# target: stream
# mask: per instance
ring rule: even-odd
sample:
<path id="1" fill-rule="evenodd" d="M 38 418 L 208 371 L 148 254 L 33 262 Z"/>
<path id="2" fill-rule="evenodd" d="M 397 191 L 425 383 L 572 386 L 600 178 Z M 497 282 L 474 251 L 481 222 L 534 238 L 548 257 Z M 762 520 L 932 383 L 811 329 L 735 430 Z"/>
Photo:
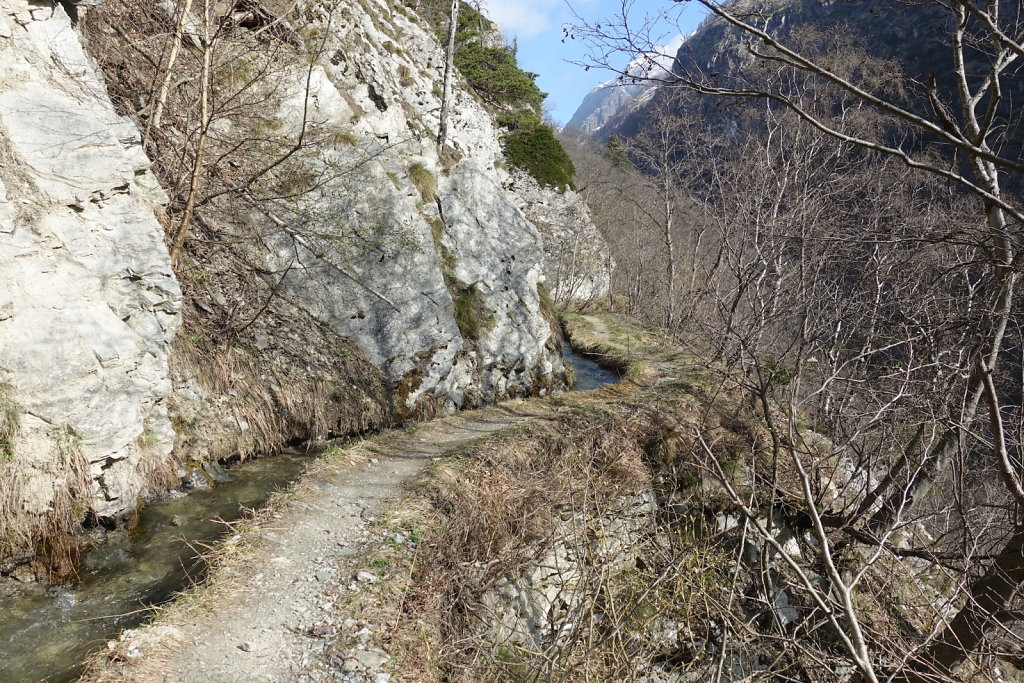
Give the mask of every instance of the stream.
<path id="1" fill-rule="evenodd" d="M 177 592 L 202 579 L 204 566 L 197 556 L 204 547 L 227 534 L 227 523 L 239 519 L 243 508 L 261 508 L 273 493 L 296 479 L 315 456 L 299 451 L 288 451 L 275 457 L 252 460 L 215 473 L 218 482 L 144 507 L 135 531 L 114 531 L 94 549 L 84 554 L 79 570 L 79 582 L 70 586 L 0 583 L 0 683 L 61 682 L 75 680 L 85 655 L 102 647 L 123 630 L 142 624 L 151 610 L 146 608 L 169 601 Z M 576 372 L 575 391 L 585 391 L 618 382 L 620 377 L 566 348 L 563 356 Z"/>
<path id="2" fill-rule="evenodd" d="M 593 361 L 573 351 L 567 344 L 563 350 L 563 356 L 565 360 L 575 371 L 576 380 L 573 389 L 577 391 L 584 391 L 596 389 L 619 382 L 621 378 L 616 372 L 603 368 Z"/>

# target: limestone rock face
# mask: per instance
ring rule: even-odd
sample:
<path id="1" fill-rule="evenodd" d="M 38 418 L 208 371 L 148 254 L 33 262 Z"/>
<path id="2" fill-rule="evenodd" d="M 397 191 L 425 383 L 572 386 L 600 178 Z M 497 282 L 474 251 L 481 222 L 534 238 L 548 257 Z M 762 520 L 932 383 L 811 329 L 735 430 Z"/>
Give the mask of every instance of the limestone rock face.
<path id="1" fill-rule="evenodd" d="M 434 134 L 439 125 L 439 90 L 445 56 L 427 27 L 411 12 L 376 0 L 311 19 L 331 28 L 322 58 L 310 74 L 297 73 L 291 94 L 278 102 L 282 126 L 298 125 L 305 101 L 309 102 L 308 119 L 346 142 L 308 153 L 306 163 L 321 175 L 338 168 L 330 184 L 297 201 L 289 210 L 303 219 L 283 221 L 298 229 L 269 225 L 272 269 L 281 271 L 294 261 L 301 263 L 283 281 L 290 296 L 338 333 L 353 340 L 385 374 L 397 393 L 398 417 L 471 407 L 510 396 L 543 394 L 563 384 L 565 375 L 558 338 L 542 311 L 537 285 L 544 279 L 544 242 L 536 227 L 524 214 L 503 167 L 499 133 L 490 115 L 459 82 L 455 89 L 449 130 L 454 159 L 439 159 Z"/>
<path id="2" fill-rule="evenodd" d="M 574 191 L 559 192 L 551 188 L 541 186 L 528 174 L 517 170 L 507 184 L 520 208 L 540 232 L 545 246 L 544 267 L 547 289 L 557 303 L 587 303 L 607 298 L 610 288 L 610 275 L 613 265 L 607 244 L 592 220 L 589 209 L 583 199 Z"/>
<path id="3" fill-rule="evenodd" d="M 166 403 L 172 386 L 168 377 L 168 347 L 178 327 L 181 292 L 171 270 L 162 227 L 154 213 L 166 198 L 153 179 L 134 124 L 114 113 L 101 78 L 84 52 L 70 20 L 59 3 L 0 0 L 0 379 L 8 388 L 5 407 L 18 415 L 16 436 L 11 440 L 8 467 L 16 469 L 24 511 L 41 514 L 51 509 L 58 486 L 52 477 L 55 458 L 86 460 L 96 512 L 105 516 L 131 509 L 146 485 L 143 461 L 158 462 L 169 455 L 174 440 Z"/>

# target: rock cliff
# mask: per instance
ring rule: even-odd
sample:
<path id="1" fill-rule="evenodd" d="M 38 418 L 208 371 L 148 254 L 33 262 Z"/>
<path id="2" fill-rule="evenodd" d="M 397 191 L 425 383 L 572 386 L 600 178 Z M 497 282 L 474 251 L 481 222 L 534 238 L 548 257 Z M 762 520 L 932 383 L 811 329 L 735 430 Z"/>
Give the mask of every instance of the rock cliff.
<path id="1" fill-rule="evenodd" d="M 545 284 L 553 300 L 560 304 L 582 304 L 595 302 L 607 297 L 610 289 L 610 275 L 613 265 L 607 244 L 590 216 L 590 210 L 580 195 L 570 190 L 560 194 L 540 185 L 529 174 L 517 170 L 506 184 L 521 210 L 540 231 L 545 245 L 544 270 L 547 280 Z"/>
<path id="2" fill-rule="evenodd" d="M 0 399 L 4 416 L 0 442 L 0 509 L 0 556 L 14 545 L 30 546 L 63 518 L 81 513 L 86 504 L 102 516 L 130 508 L 145 484 L 145 473 L 169 457 L 174 437 L 167 411 L 171 385 L 168 368 L 169 345 L 178 327 L 181 292 L 172 273 L 158 212 L 166 197 L 153 178 L 134 123 L 114 112 L 101 77 L 87 57 L 64 9 L 49 3 L 6 0 L 0 3 L 0 265 Z"/>
<path id="3" fill-rule="evenodd" d="M 600 241 L 578 197 L 509 175 L 493 113 L 456 77 L 448 146 L 439 153 L 436 143 L 444 55 L 430 29 L 409 7 L 383 0 L 348 3 L 213 2 L 209 22 L 196 10 L 182 17 L 180 3 L 80 3 L 45 0 L 0 0 L 0 416 L 1 507 L 18 512 L 0 524 L 0 555 L 8 557 L 31 548 L 57 529 L 71 530 L 87 515 L 113 518 L 134 508 L 145 493 L 188 477 L 201 482 L 203 462 L 270 451 L 292 441 L 322 439 L 517 396 L 546 394 L 565 386 L 560 337 L 542 297 L 543 283 L 590 298 L 608 290 Z M 562 274 L 563 234 L 584 233 L 595 273 Z M 179 233 L 185 238 L 172 270 L 168 246 Z"/>

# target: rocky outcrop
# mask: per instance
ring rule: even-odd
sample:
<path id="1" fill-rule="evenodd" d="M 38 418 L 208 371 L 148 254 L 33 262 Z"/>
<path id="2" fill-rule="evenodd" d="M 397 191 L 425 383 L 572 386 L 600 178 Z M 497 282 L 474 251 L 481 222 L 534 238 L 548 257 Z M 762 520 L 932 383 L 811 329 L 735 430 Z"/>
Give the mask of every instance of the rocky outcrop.
<path id="1" fill-rule="evenodd" d="M 348 5 L 334 12 L 310 9 L 305 18 L 311 30 L 323 30 L 324 42 L 310 71 L 294 63 L 293 76 L 267 99 L 282 130 L 297 136 L 305 125 L 329 143 L 308 146 L 297 163 L 310 176 L 330 179 L 292 199 L 259 205 L 228 196 L 214 203 L 222 225 L 245 222 L 234 234 L 260 234 L 260 242 L 247 245 L 247 260 L 280 275 L 280 291 L 298 308 L 340 336 L 351 339 L 382 372 L 396 396 L 396 419 L 478 406 L 504 397 L 543 394 L 563 385 L 565 376 L 558 339 L 542 312 L 538 284 L 544 279 L 542 238 L 508 191 L 498 133 L 490 113 L 463 87 L 455 88 L 448 158 L 440 158 L 433 135 L 438 126 L 440 102 L 436 86 L 443 68 L 443 55 L 434 38 L 413 13 L 372 1 L 366 5 Z"/>
<path id="2" fill-rule="evenodd" d="M 30 547 L 54 528 L 69 528 L 87 514 L 109 518 L 130 511 L 146 492 L 187 477 L 204 462 L 270 451 L 292 441 L 328 438 L 515 396 L 544 395 L 565 385 L 559 333 L 542 301 L 544 279 L 564 299 L 603 294 L 603 249 L 578 198 L 508 175 L 492 115 L 460 81 L 454 91 L 448 147 L 440 154 L 436 145 L 444 55 L 430 30 L 412 10 L 380 0 L 332 5 L 310 3 L 282 18 L 277 2 L 253 2 L 221 21 L 210 87 L 214 103 L 203 149 L 194 138 L 202 28 L 198 16 L 183 21 L 183 43 L 160 124 L 154 125 L 154 89 L 173 34 L 174 3 L 0 0 L 0 471 L 5 479 L 0 510 L 18 510 L 0 525 L 4 553 Z M 164 235 L 180 228 L 190 186 L 197 189 L 188 237 L 173 274 Z M 567 275 L 559 254 L 569 240 L 586 241 L 596 275 L 582 275 L 577 251 Z"/>
<path id="3" fill-rule="evenodd" d="M 178 328 L 181 293 L 173 275 L 158 216 L 166 197 L 156 184 L 133 122 L 114 113 L 102 79 L 83 51 L 66 12 L 54 3 L 4 0 L 0 3 L 0 379 L 7 387 L 3 398 L 7 424 L 0 466 L 4 521 L 0 522 L 0 556 L 12 537 L 31 542 L 54 515 L 73 514 L 72 502 L 90 506 L 101 516 L 130 510 L 146 486 L 147 470 L 168 457 L 174 440 L 167 407 L 171 386 L 168 367 L 169 346 Z"/>
<path id="4" fill-rule="evenodd" d="M 520 572 L 507 574 L 496 581 L 494 587 L 483 594 L 477 616 L 486 626 L 489 642 L 498 648 L 520 648 L 526 651 L 540 651 L 568 641 L 579 626 L 580 615 L 594 595 L 599 593 L 608 576 L 621 574 L 636 566 L 637 558 L 642 555 L 644 540 L 654 526 L 653 521 L 656 505 L 652 493 L 627 496 L 612 502 L 605 514 L 595 515 L 574 511 L 551 532 L 552 543 L 540 557 Z M 602 568 L 598 574 L 592 571 L 595 566 Z"/>
<path id="5" fill-rule="evenodd" d="M 610 274 L 614 265 L 606 242 L 591 218 L 590 211 L 580 195 L 572 191 L 558 192 L 540 185 L 530 175 L 517 170 L 506 185 L 512 193 L 519 207 L 540 232 L 544 243 L 544 272 L 546 276 L 546 286 L 554 301 L 560 304 L 585 304 L 607 298 L 610 287 Z"/>

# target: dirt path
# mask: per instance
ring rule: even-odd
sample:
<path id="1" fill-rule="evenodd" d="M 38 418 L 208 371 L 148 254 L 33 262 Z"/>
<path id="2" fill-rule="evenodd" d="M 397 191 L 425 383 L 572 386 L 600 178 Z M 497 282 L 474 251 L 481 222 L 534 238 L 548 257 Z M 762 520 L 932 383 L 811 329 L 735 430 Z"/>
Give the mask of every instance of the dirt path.
<path id="1" fill-rule="evenodd" d="M 378 670 L 388 661 L 388 654 L 371 648 L 375 626 L 355 622 L 338 611 L 342 595 L 379 580 L 373 573 L 345 569 L 371 536 L 370 525 L 424 467 L 449 449 L 543 414 L 543 406 L 520 401 L 489 409 L 467 413 L 426 425 L 411 435 L 393 435 L 394 443 L 371 451 L 356 464 L 331 467 L 305 477 L 271 521 L 257 526 L 255 549 L 245 551 L 245 559 L 237 569 L 228 564 L 214 574 L 210 589 L 216 597 L 198 605 L 176 604 L 152 625 L 125 633 L 115 648 L 123 661 L 104 672 L 82 679 L 220 683 L 258 681 L 316 681 L 339 680 L 387 682 L 391 676 Z M 356 643 L 348 656 L 333 655 L 328 645 L 343 637 Z"/>
<path id="2" fill-rule="evenodd" d="M 382 531 L 372 525 L 403 493 L 403 487 L 446 451 L 524 421 L 552 414 L 548 401 L 511 401 L 496 407 L 464 413 L 420 426 L 413 434 L 393 432 L 362 441 L 325 460 L 321 467 L 304 475 L 275 511 L 227 542 L 218 552 L 238 555 L 220 563 L 207 584 L 173 604 L 150 625 L 126 632 L 111 646 L 111 656 L 95 658 L 102 666 L 81 680 L 96 683 L 109 681 L 233 683 L 255 681 L 390 681 L 389 654 L 375 648 L 380 627 L 358 621 L 345 611 L 351 596 L 388 577 L 366 570 L 362 555 L 371 544 L 380 544 Z M 614 345 L 609 327 L 599 316 L 583 316 L 598 340 Z"/>
<path id="3" fill-rule="evenodd" d="M 607 343 L 612 341 L 610 331 L 605 322 L 599 317 L 591 315 L 583 315 L 582 317 L 591 327 L 592 333 L 598 338 Z"/>

